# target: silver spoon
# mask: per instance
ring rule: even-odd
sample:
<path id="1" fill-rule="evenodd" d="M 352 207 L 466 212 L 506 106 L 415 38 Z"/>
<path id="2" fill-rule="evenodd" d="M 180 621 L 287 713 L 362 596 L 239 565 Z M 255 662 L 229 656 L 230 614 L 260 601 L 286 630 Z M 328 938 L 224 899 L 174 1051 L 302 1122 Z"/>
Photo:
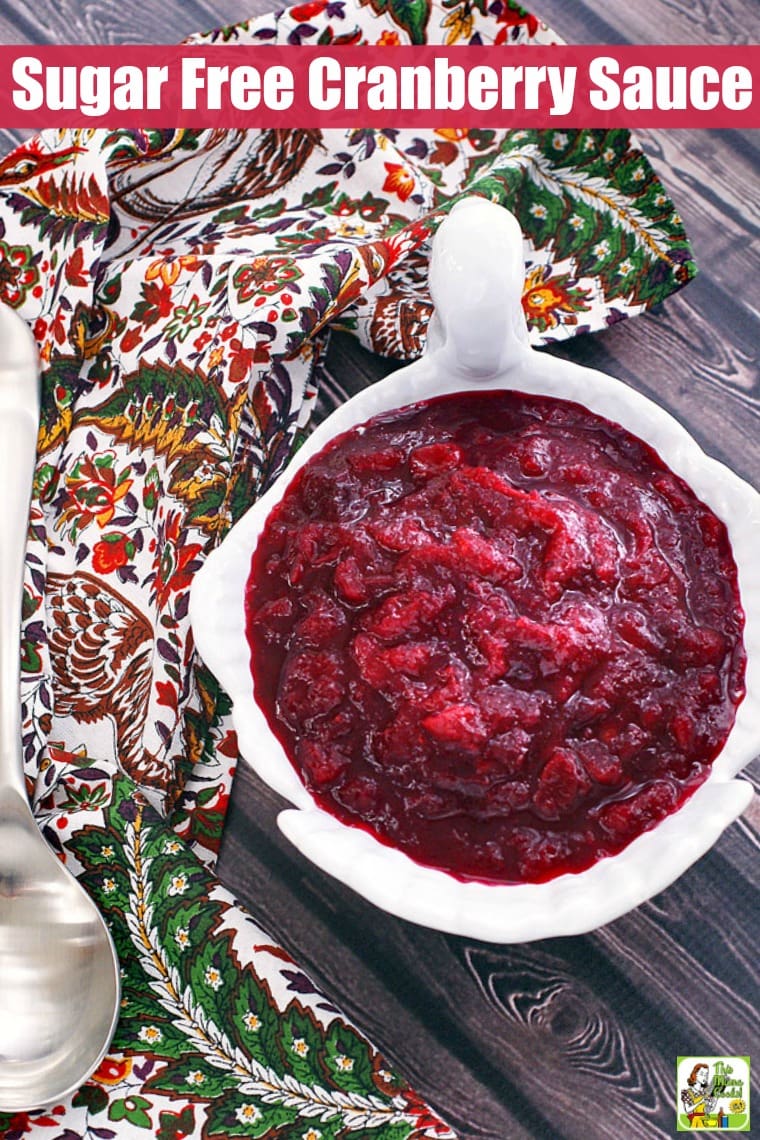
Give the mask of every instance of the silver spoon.
<path id="1" fill-rule="evenodd" d="M 108 1047 L 117 1021 L 120 991 L 118 961 L 107 928 L 93 901 L 48 847 L 38 828 L 28 802 L 23 775 L 19 694 L 20 672 L 19 640 L 25 551 L 39 414 L 39 383 L 36 345 L 27 327 L 14 311 L 0 304 L 0 492 L 2 499 L 0 558 L 0 1111 L 23 1111 L 55 1103 L 79 1086 L 96 1068 Z"/>

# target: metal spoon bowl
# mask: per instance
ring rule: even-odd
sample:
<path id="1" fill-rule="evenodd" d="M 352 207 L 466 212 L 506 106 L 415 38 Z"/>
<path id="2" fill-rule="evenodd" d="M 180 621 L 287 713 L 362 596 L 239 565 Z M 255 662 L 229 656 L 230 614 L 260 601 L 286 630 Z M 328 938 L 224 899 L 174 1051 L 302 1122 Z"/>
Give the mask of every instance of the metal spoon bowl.
<path id="1" fill-rule="evenodd" d="M 12 310 L 0 304 L 0 486 L 3 492 L 3 535 L 0 550 L 0 1111 L 24 1111 L 54 1103 L 76 1089 L 96 1068 L 110 1044 L 118 1014 L 120 994 L 118 960 L 106 926 L 93 901 L 48 847 L 38 828 L 29 805 L 23 775 L 19 697 L 20 665 L 19 638 L 26 538 L 39 416 L 39 383 L 36 346 L 24 322 Z"/>

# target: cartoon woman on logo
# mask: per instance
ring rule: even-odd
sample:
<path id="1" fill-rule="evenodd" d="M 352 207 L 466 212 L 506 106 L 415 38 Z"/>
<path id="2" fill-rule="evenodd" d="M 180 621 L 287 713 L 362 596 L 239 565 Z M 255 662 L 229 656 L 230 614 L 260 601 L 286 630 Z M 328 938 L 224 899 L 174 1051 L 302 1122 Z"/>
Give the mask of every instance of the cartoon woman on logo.
<path id="1" fill-rule="evenodd" d="M 708 1092 L 709 1066 L 705 1063 L 698 1063 L 693 1068 L 687 1080 L 688 1088 L 681 1091 L 681 1099 L 692 1129 L 715 1127 L 712 1119 L 708 1122 L 705 1117 L 712 1116 L 716 1107 L 718 1098 L 712 1095 L 712 1084 Z"/>

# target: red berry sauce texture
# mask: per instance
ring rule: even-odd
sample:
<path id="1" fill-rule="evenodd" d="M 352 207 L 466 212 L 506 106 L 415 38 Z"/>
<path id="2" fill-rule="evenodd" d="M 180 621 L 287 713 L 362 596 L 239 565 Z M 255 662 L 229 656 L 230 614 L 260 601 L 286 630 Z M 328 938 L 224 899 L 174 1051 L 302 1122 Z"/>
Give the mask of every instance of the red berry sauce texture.
<path id="1" fill-rule="evenodd" d="M 538 882 L 585 868 L 620 849 L 681 805 L 705 779 L 731 728 L 744 688 L 743 617 L 734 562 L 725 526 L 646 444 L 616 425 L 566 400 L 507 392 L 472 392 L 439 398 L 378 416 L 334 440 L 300 470 L 267 523 L 252 561 L 246 596 L 247 629 L 256 699 L 302 780 L 324 809 L 426 864 L 461 878 L 493 882 Z"/>

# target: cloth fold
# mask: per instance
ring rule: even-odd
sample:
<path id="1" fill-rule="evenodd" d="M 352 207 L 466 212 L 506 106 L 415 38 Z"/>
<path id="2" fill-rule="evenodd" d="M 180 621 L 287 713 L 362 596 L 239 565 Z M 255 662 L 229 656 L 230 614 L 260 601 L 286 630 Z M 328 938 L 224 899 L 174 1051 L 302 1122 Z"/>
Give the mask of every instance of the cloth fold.
<path id="1" fill-rule="evenodd" d="M 533 342 L 546 344 L 641 312 L 687 282 L 696 271 L 682 223 L 649 163 L 625 131 L 477 131 L 444 126 L 434 131 L 47 131 L 0 162 L 0 297 L 28 319 L 43 360 L 43 408 L 27 564 L 23 635 L 24 754 L 36 812 L 48 840 L 96 898 L 114 933 L 124 972 L 124 1005 L 111 1054 L 73 1099 L 44 1111 L 0 1116 L 0 1131 L 8 1140 L 57 1128 L 69 1140 L 86 1136 L 384 1138 L 454 1135 L 354 1027 L 317 993 L 299 969 L 217 882 L 214 870 L 237 754 L 228 698 L 193 650 L 187 591 L 204 557 L 282 468 L 309 423 L 330 328 L 348 329 L 374 351 L 406 360 L 421 351 L 430 310 L 425 271 L 429 239 L 448 208 L 464 193 L 478 193 L 510 206 L 523 226 L 527 274 L 524 304 Z M 554 34 L 514 4 L 377 4 L 317 0 L 198 40 L 268 43 L 555 42 Z"/>

